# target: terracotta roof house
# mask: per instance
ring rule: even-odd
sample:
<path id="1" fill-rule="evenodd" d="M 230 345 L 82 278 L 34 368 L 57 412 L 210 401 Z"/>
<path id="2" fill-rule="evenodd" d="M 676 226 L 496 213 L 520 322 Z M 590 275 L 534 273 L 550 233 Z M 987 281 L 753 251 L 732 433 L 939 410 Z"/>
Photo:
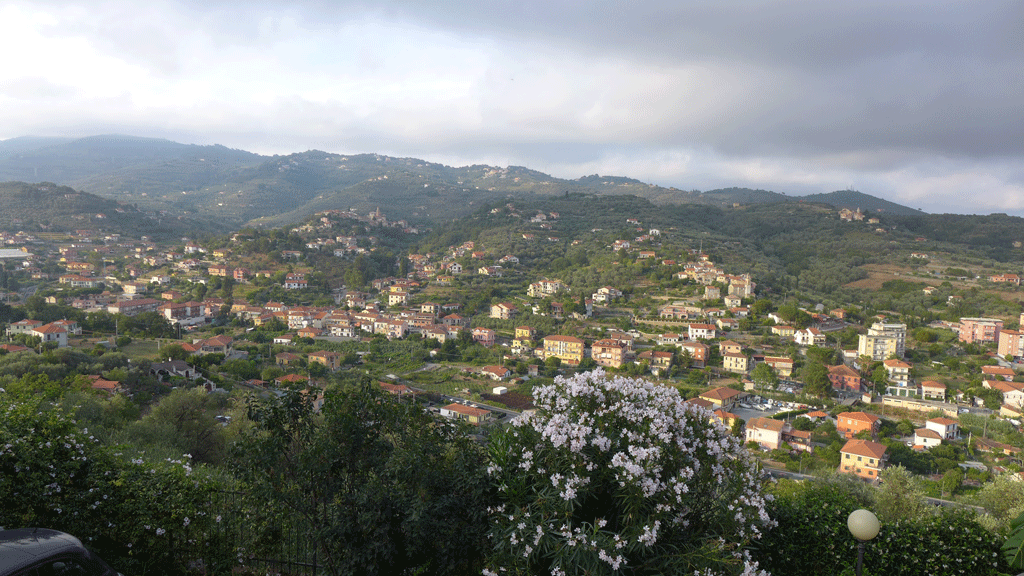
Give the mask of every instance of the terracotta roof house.
<path id="1" fill-rule="evenodd" d="M 887 458 L 885 445 L 875 442 L 866 440 L 852 439 L 847 442 L 841 450 L 841 459 L 839 472 L 854 475 L 858 477 L 870 480 L 876 480 L 880 472 L 885 466 Z"/>
<path id="2" fill-rule="evenodd" d="M 860 432 L 867 431 L 874 437 L 877 433 L 881 424 L 880 418 L 876 416 L 862 412 L 844 412 L 837 415 L 837 431 L 848 439 Z"/>
<path id="3" fill-rule="evenodd" d="M 779 448 L 782 444 L 782 431 L 786 424 L 784 421 L 761 417 L 756 417 L 748 421 L 746 425 L 745 442 L 755 442 L 762 447 L 771 450 Z"/>
<path id="4" fill-rule="evenodd" d="M 340 367 L 341 353 L 330 351 L 322 351 L 324 350 L 315 352 L 309 354 L 309 361 L 321 364 L 331 371 L 337 371 Z"/>
<path id="5" fill-rule="evenodd" d="M 746 394 L 742 392 L 728 387 L 717 387 L 702 393 L 698 397 L 712 403 L 715 408 L 720 408 L 727 409 L 740 397 Z"/>
<path id="6" fill-rule="evenodd" d="M 862 392 L 862 379 L 859 373 L 845 364 L 828 367 L 828 377 L 832 385 L 833 389 L 858 393 Z"/>
<path id="7" fill-rule="evenodd" d="M 921 382 L 920 387 L 923 400 L 924 399 L 930 399 L 942 401 L 945 401 L 947 388 L 945 384 L 935 381 L 928 380 Z"/>
<path id="8" fill-rule="evenodd" d="M 959 429 L 958 422 L 949 418 L 941 417 L 927 420 L 925 427 L 936 432 L 943 439 L 955 439 L 959 434 Z"/>
<path id="9" fill-rule="evenodd" d="M 400 396 L 413 393 L 411 389 L 405 385 L 401 384 L 395 384 L 384 382 L 377 382 L 381 389 L 390 394 Z"/>
<path id="10" fill-rule="evenodd" d="M 452 403 L 440 409 L 440 415 L 443 417 L 456 420 L 463 420 L 475 425 L 479 425 L 489 418 L 492 413 L 488 410 L 464 405 L 456 403 Z"/>
<path id="11" fill-rule="evenodd" d="M 1007 381 L 1012 381 L 1015 375 L 1013 368 L 990 365 L 986 365 L 981 367 L 981 373 L 987 377 L 992 376 L 997 377 Z M 989 377 L 984 379 L 990 379 Z"/>
<path id="12" fill-rule="evenodd" d="M 305 376 L 297 374 L 287 374 L 282 376 L 275 379 L 275 383 L 280 384 L 286 384 L 305 383 L 309 381 L 309 378 Z"/>
<path id="13" fill-rule="evenodd" d="M 942 436 L 935 431 L 928 428 L 920 428 L 915 430 L 914 438 L 913 442 L 915 447 L 931 448 L 940 445 L 942 441 Z"/>
<path id="14" fill-rule="evenodd" d="M 486 366 L 481 370 L 481 374 L 495 380 L 500 381 L 508 378 L 511 373 L 509 369 L 502 366 L 496 366 L 492 365 L 490 366 Z"/>

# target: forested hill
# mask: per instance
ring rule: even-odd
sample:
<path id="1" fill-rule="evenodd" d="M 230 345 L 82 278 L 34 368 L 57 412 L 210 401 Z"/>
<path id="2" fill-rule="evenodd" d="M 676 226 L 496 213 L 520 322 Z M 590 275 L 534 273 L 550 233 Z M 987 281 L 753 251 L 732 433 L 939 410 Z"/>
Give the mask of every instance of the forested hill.
<path id="1" fill-rule="evenodd" d="M 68 232 L 81 229 L 139 237 L 145 235 L 158 239 L 179 235 L 184 231 L 197 231 L 197 224 L 173 218 L 162 219 L 154 215 L 142 212 L 137 207 L 51 183 L 0 182 L 0 230 L 24 230 L 34 232 Z"/>
<path id="2" fill-rule="evenodd" d="M 838 208 L 847 208 L 853 210 L 860 209 L 865 215 L 874 216 L 881 214 L 904 216 L 911 216 L 925 214 L 922 210 L 910 208 L 853 190 L 842 190 L 824 194 L 813 194 L 797 198 L 806 202 L 816 202 L 828 204 Z"/>
<path id="3" fill-rule="evenodd" d="M 399 158 L 373 154 L 344 155 L 313 150 L 282 156 L 265 156 L 221 146 L 187 145 L 161 139 L 113 135 L 73 139 L 22 137 L 0 142 L 0 181 L 52 182 L 150 210 L 160 210 L 176 216 L 232 227 L 245 225 L 276 226 L 294 223 L 320 210 L 353 208 L 365 212 L 380 207 L 393 219 L 405 219 L 418 224 L 441 222 L 472 213 L 478 206 L 500 198 L 524 198 L 578 193 L 639 196 L 661 205 L 697 204 L 723 206 L 811 201 L 874 213 L 878 207 L 888 214 L 911 213 L 915 211 L 864 194 L 835 192 L 806 199 L 769 191 L 735 188 L 698 192 L 658 186 L 629 177 L 593 175 L 572 179 L 557 178 L 526 167 L 497 167 L 482 165 L 452 167 L 413 158 Z"/>

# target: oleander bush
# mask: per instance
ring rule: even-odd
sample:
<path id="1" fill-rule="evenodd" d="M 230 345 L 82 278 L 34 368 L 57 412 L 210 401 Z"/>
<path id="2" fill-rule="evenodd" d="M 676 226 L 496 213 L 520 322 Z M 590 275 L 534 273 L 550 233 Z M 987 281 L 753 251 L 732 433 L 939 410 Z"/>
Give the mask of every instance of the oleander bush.
<path id="1" fill-rule="evenodd" d="M 773 525 L 766 508 L 762 474 L 738 439 L 705 409 L 684 402 L 676 390 L 639 379 L 609 378 L 599 369 L 533 389 L 537 411 L 518 417 L 510 428 L 491 437 L 489 471 L 501 503 L 491 508 L 491 554 L 486 574 L 761 574 L 747 556 L 745 547 Z"/>

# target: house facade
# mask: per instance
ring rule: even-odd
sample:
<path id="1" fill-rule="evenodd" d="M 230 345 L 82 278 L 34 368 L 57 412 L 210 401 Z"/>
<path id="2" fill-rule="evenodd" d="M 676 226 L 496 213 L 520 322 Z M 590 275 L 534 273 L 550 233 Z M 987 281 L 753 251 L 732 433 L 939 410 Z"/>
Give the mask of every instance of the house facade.
<path id="1" fill-rule="evenodd" d="M 869 480 L 876 480 L 879 474 L 886 464 L 887 458 L 885 445 L 867 440 L 852 439 L 848 441 L 840 451 L 841 456 L 839 472 L 852 475 Z"/>

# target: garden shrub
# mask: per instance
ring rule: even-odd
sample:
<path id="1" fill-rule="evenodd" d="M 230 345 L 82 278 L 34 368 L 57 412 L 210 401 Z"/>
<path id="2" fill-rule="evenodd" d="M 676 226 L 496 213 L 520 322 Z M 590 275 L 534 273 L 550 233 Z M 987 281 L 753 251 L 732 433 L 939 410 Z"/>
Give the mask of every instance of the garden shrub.
<path id="1" fill-rule="evenodd" d="M 746 544 L 757 539 L 772 522 L 766 513 L 762 474 L 737 438 L 705 409 L 684 402 L 675 389 L 636 379 L 608 378 L 599 370 L 556 379 L 553 384 L 533 389 L 537 411 L 519 416 L 510 428 L 491 437 L 489 471 L 502 503 L 492 508 L 491 555 L 487 574 L 759 574 L 745 552 Z"/>

